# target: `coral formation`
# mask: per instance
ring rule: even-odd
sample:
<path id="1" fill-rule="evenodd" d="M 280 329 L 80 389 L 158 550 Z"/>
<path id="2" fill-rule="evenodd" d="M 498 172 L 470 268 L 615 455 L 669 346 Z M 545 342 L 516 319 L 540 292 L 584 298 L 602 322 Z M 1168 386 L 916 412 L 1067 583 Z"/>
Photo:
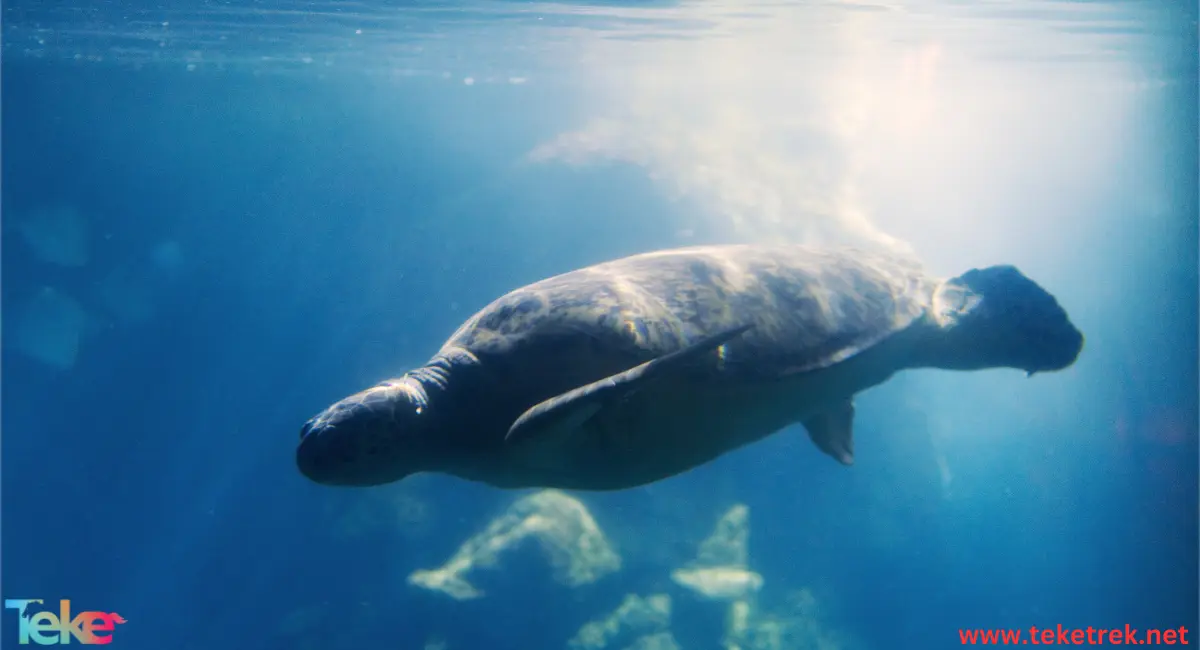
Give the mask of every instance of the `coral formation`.
<path id="1" fill-rule="evenodd" d="M 466 574 L 478 567 L 490 567 L 496 564 L 500 555 L 512 549 L 527 539 L 536 539 L 553 568 L 555 579 L 566 586 L 574 587 L 591 583 L 619 569 L 621 561 L 586 507 L 576 499 L 558 490 L 544 490 L 518 500 L 484 530 L 463 543 L 455 554 L 440 568 L 416 571 L 409 576 L 409 584 L 444 593 L 458 600 L 477 598 L 484 594 L 464 578 Z"/>
<path id="2" fill-rule="evenodd" d="M 827 629 L 820 617 L 816 598 L 810 590 L 793 591 L 784 607 L 760 611 L 758 600 L 764 577 L 749 567 L 749 508 L 737 503 L 719 519 L 712 534 L 701 543 L 694 560 L 672 572 L 673 582 L 701 598 L 700 606 L 725 609 L 725 623 L 721 646 L 726 650 L 836 650 L 849 647 L 847 639 Z M 465 576 L 475 568 L 495 565 L 501 555 L 527 539 L 535 538 L 555 569 L 556 578 L 564 584 L 575 586 L 590 583 L 618 569 L 621 561 L 581 502 L 557 490 L 545 490 L 520 499 L 484 530 L 467 541 L 441 568 L 412 573 L 410 583 L 463 600 L 483 595 Z M 680 650 L 672 629 L 672 600 L 669 594 L 657 593 L 644 596 L 629 593 L 609 615 L 586 622 L 567 643 L 567 650 Z"/>
<path id="3" fill-rule="evenodd" d="M 670 632 L 662 632 L 654 634 L 648 635 L 639 638 L 623 650 L 681 650 L 678 643 Z"/>
<path id="4" fill-rule="evenodd" d="M 731 605 L 724 644 L 725 650 L 784 650 L 791 649 L 836 650 L 851 647 L 850 642 L 843 636 L 827 629 L 821 619 L 817 600 L 810 590 L 802 589 L 791 594 L 788 599 L 788 605 L 782 610 L 762 615 L 756 614 L 749 603 L 742 601 Z"/>
<path id="5" fill-rule="evenodd" d="M 749 511 L 747 506 L 739 504 L 732 507 L 718 522 L 713 533 L 701 545 L 695 561 L 674 571 L 671 576 L 675 582 L 706 598 L 718 600 L 733 601 L 746 598 L 760 589 L 764 583 L 761 575 L 747 568 L 748 557 Z"/>
<path id="6" fill-rule="evenodd" d="M 643 598 L 635 594 L 628 594 L 618 608 L 605 618 L 592 621 L 584 625 L 568 643 L 569 650 L 603 650 L 612 646 L 619 639 L 637 635 L 637 639 L 629 648 L 655 648 L 672 646 L 639 645 L 646 638 L 663 635 L 670 636 L 668 629 L 670 624 L 671 608 L 670 596 L 663 594 L 654 594 Z M 660 640 L 652 643 L 664 643 Z"/>

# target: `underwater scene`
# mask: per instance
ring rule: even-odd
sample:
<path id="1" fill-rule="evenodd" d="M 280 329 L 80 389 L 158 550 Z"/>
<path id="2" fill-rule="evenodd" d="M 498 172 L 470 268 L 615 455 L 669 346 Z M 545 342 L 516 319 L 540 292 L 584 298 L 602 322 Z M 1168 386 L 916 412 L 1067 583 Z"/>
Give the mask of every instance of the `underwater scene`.
<path id="1" fill-rule="evenodd" d="M 985 645 L 1176 646 L 1198 642 L 1198 306 L 1197 4 L 1183 1 L 719 0 L 410 0 L 6 0 L 0 7 L 1 589 L 0 648 L 78 644 L 154 650 L 925 650 Z"/>

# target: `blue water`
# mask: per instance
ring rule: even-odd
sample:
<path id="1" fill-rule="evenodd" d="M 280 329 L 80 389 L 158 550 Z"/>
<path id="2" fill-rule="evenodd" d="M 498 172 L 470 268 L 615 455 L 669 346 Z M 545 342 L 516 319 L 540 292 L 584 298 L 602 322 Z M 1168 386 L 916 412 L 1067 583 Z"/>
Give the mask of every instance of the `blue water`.
<path id="1" fill-rule="evenodd" d="M 807 588 L 845 648 L 958 648 L 961 627 L 1197 628 L 1197 8 L 1174 2 L 829 4 L 811 3 L 371 3 L 112 5 L 18 0 L 3 5 L 3 519 L 2 596 L 122 614 L 113 648 L 420 648 L 437 639 L 448 649 L 561 648 L 584 622 L 613 610 L 627 593 L 672 595 L 672 634 L 685 649 L 721 648 L 726 606 L 695 597 L 669 579 L 733 503 L 750 506 L 749 566 L 765 578 L 755 610 L 783 609 L 791 593 Z M 299 425 L 334 400 L 425 361 L 462 320 L 504 291 L 558 272 L 636 252 L 703 243 L 781 240 L 911 250 L 945 276 L 992 263 L 1014 263 L 1053 292 L 1088 338 L 1081 360 L 1067 371 L 1027 379 L 1014 371 L 903 374 L 859 399 L 855 467 L 838 467 L 793 428 L 675 479 L 620 493 L 578 495 L 623 557 L 623 569 L 576 590 L 555 582 L 538 552 L 525 548 L 478 576 L 486 596 L 462 602 L 406 584 L 411 571 L 437 566 L 520 495 L 443 476 L 418 477 L 389 488 L 348 492 L 306 483 L 293 466 Z M 0 647 L 17 647 L 17 613 L 4 610 Z"/>

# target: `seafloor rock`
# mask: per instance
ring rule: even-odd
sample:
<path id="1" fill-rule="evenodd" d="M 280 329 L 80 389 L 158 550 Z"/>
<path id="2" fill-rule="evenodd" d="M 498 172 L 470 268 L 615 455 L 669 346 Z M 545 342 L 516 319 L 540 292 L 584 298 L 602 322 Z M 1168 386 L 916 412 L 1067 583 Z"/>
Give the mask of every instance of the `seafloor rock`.
<path id="1" fill-rule="evenodd" d="M 742 599 L 760 590 L 764 581 L 761 575 L 745 568 L 735 567 L 707 567 L 699 568 L 678 569 L 671 574 L 675 582 L 709 599 L 731 601 Z"/>
<path id="2" fill-rule="evenodd" d="M 696 558 L 696 564 L 708 566 L 744 566 L 748 565 L 749 509 L 745 504 L 735 504 L 718 521 L 713 532 L 701 545 Z"/>
<path id="3" fill-rule="evenodd" d="M 409 576 L 409 584 L 441 592 L 461 601 L 484 595 L 464 577 L 474 568 L 495 566 L 500 555 L 514 548 L 526 539 L 535 539 L 552 566 L 556 581 L 571 587 L 589 584 L 619 569 L 621 561 L 591 515 L 580 501 L 556 490 L 545 490 L 519 499 L 484 530 L 466 541 L 442 567 L 430 570 L 419 570 Z"/>
<path id="4" fill-rule="evenodd" d="M 651 648 L 667 648 L 672 646 L 639 645 L 644 639 L 665 634 L 670 637 L 669 630 L 671 611 L 671 600 L 667 594 L 654 594 L 643 598 L 635 594 L 628 594 L 618 608 L 606 617 L 586 623 L 568 643 L 569 650 L 603 650 L 619 642 L 621 638 L 638 637 L 628 648 L 647 650 Z M 664 643 L 660 640 L 647 643 Z"/>
<path id="5" fill-rule="evenodd" d="M 817 600 L 809 590 L 803 589 L 792 593 L 784 609 L 764 615 L 756 614 L 750 604 L 744 601 L 731 605 L 726 634 L 723 643 L 725 650 L 789 650 L 794 649 L 829 650 L 846 650 L 857 646 L 846 636 L 829 629 L 822 620 Z"/>
<path id="6" fill-rule="evenodd" d="M 665 631 L 659 633 L 643 636 L 634 641 L 631 645 L 627 646 L 624 650 L 681 650 L 679 644 L 670 632 Z"/>
<path id="7" fill-rule="evenodd" d="M 844 639 L 828 631 L 819 620 L 816 600 L 807 589 L 794 593 L 783 611 L 761 614 L 755 601 L 763 582 L 762 576 L 748 568 L 749 512 L 747 506 L 739 504 L 730 509 L 718 522 L 712 535 L 702 543 L 696 559 L 672 573 L 674 581 L 706 599 L 727 603 L 726 631 L 721 643 L 726 650 L 834 650 L 845 647 Z"/>
<path id="8" fill-rule="evenodd" d="M 672 579 L 677 583 L 708 599 L 731 601 L 744 599 L 760 590 L 764 581 L 761 575 L 747 568 L 748 557 L 749 517 L 748 507 L 740 503 L 731 508 L 718 522 L 713 533 L 701 545 L 696 560 L 672 572 Z"/>

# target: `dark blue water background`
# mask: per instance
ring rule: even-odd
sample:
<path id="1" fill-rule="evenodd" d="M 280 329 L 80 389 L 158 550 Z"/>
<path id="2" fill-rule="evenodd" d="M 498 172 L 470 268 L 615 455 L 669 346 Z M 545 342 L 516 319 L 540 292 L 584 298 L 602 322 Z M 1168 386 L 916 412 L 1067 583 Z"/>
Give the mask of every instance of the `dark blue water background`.
<path id="1" fill-rule="evenodd" d="M 1020 262 L 1025 247 L 1041 251 L 1035 265 L 1089 337 L 1084 357 L 1068 374 L 1024 380 L 997 371 L 964 383 L 920 374 L 897 379 L 860 400 L 856 468 L 838 468 L 794 429 L 686 475 L 641 490 L 583 497 L 625 556 L 624 571 L 574 593 L 553 582 L 535 553 L 520 554 L 483 580 L 492 596 L 463 604 L 406 585 L 409 571 L 438 565 L 515 495 L 447 478 L 429 478 L 414 489 L 426 509 L 420 536 L 380 523 L 359 536 L 337 535 L 338 513 L 366 497 L 307 484 L 292 466 L 299 424 L 334 399 L 424 360 L 463 319 L 504 290 L 590 262 L 680 244 L 679 229 L 704 202 L 677 199 L 637 164 L 561 165 L 528 163 L 531 149 L 590 120 L 595 99 L 587 81 L 541 57 L 536 35 L 516 48 L 488 29 L 529 18 L 517 3 L 405 13 L 387 5 L 371 10 L 384 26 L 448 43 L 435 54 L 389 50 L 413 75 L 381 74 L 371 51 L 318 39 L 341 57 L 324 73 L 297 44 L 354 19 L 260 6 L 118 7 L 16 1 L 4 5 L 3 114 L 3 334 L 32 295 L 49 285 L 102 315 L 93 295 L 107 272 L 129 267 L 151 299 L 154 315 L 131 325 L 101 315 L 90 325 L 73 368 L 57 370 L 6 344 L 3 354 L 3 596 L 71 601 L 126 616 L 113 648 L 308 648 L 279 630 L 290 613 L 307 608 L 323 612 L 305 640 L 320 648 L 417 648 L 432 635 L 454 648 L 558 648 L 585 620 L 613 608 L 626 592 L 677 594 L 676 635 L 687 648 L 718 648 L 723 612 L 688 600 L 667 578 L 735 501 L 751 505 L 751 564 L 766 577 L 763 601 L 804 586 L 819 594 L 836 626 L 874 648 L 950 648 L 962 626 L 1197 626 L 1197 135 L 1194 7 L 1141 23 L 1135 11 L 1114 31 L 1138 37 L 1139 48 L 1104 55 L 1131 60 L 1153 84 L 1119 125 L 1128 152 L 1108 163 L 1112 183 L 1038 187 L 1087 218 L 1012 238 L 1004 250 Z M 69 269 L 36 258 L 9 220 L 48 201 L 75 205 L 88 219 L 91 260 Z M 755 235 L 708 220 L 691 226 L 687 243 L 753 240 Z M 440 75 L 455 51 L 484 71 L 470 88 Z M 954 480 L 944 486 L 930 432 L 936 429 Z M 704 21 L 679 18 L 669 29 L 706 39 Z M 936 257 L 968 244 L 948 236 L 919 252 Z M 15 647 L 15 613 L 4 611 L 1 646 Z M 1096 152 L 1082 145 L 1062 158 L 1085 164 Z M 181 254 L 165 261 L 152 253 L 166 241 Z M 1030 2 L 1028 22 L 1057 20 Z M 982 26 L 1013 17 L 998 10 L 977 19 Z M 564 30 L 579 17 L 547 13 Z M 1015 153 L 1014 167 L 1042 168 Z M 159 53 L 154 29 L 170 30 Z M 946 213 L 942 222 L 982 218 Z M 1001 219 L 971 227 L 1006 229 Z M 1138 197 L 1152 185 L 1153 207 Z"/>

